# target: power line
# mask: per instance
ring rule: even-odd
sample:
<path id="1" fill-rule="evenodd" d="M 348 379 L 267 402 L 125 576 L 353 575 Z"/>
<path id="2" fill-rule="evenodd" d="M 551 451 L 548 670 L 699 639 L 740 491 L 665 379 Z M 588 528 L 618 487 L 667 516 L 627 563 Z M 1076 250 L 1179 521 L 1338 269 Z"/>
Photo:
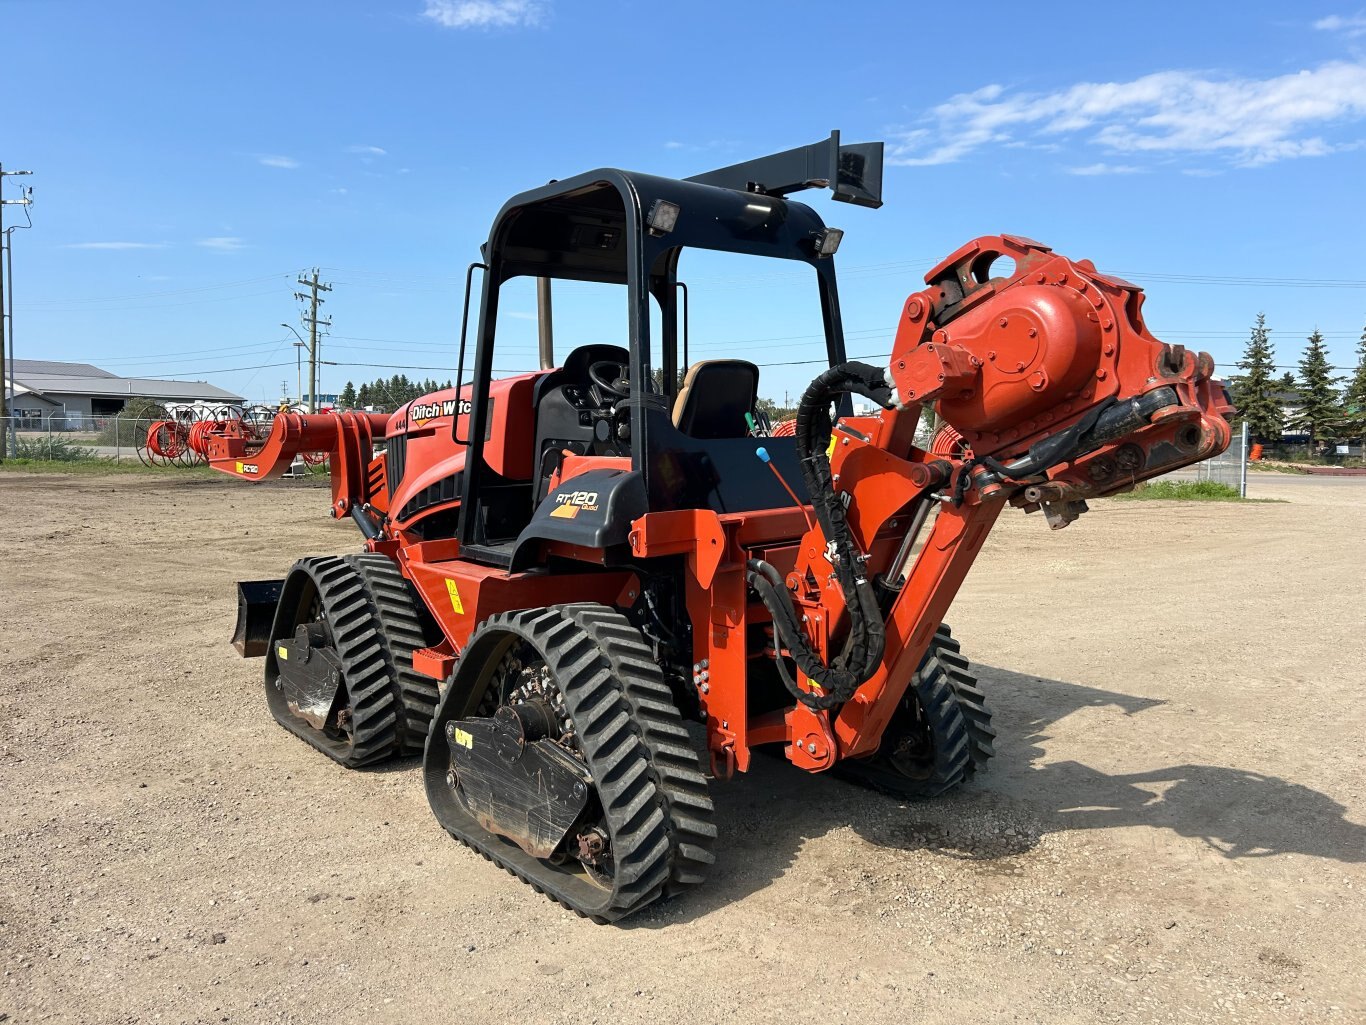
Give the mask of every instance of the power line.
<path id="1" fill-rule="evenodd" d="M 288 272 L 280 272 L 241 280 L 208 285 L 133 294 L 122 296 L 52 298 L 39 298 L 30 300 L 25 304 L 30 306 L 118 302 L 205 292 L 243 286 L 288 277 Z"/>
<path id="2" fill-rule="evenodd" d="M 162 377 L 184 377 L 196 374 L 226 373 L 251 371 L 288 366 L 288 362 L 280 362 L 236 367 L 218 368 L 202 368 L 191 370 L 172 371 L 168 370 L 160 372 Z"/>
<path id="3" fill-rule="evenodd" d="M 278 295 L 277 290 L 272 290 L 207 298 L 182 302 L 154 304 L 156 305 L 114 307 L 100 312 L 116 313 L 177 308 L 213 303 L 237 301 L 243 299 Z M 75 308 L 55 306 L 32 308 L 26 303 L 25 308 L 33 313 L 54 314 L 63 314 L 93 312 L 94 308 Z"/>
<path id="4" fill-rule="evenodd" d="M 1292 277 L 1196 274 L 1167 271 L 1115 271 L 1122 277 L 1166 283 L 1242 287 L 1253 286 L 1276 287 L 1366 289 L 1366 280 Z M 123 295 L 87 297 L 43 297 L 26 300 L 25 308 L 126 302 L 173 296 L 195 294 L 260 283 L 289 276 L 282 271 L 234 281 Z M 440 293 L 457 290 L 461 275 L 454 271 L 448 275 L 428 275 L 348 268 L 327 267 L 349 275 L 374 278 L 377 283 L 348 282 L 359 287 L 388 287 L 406 291 Z M 940 257 L 919 258 L 866 264 L 842 264 L 839 268 L 840 278 L 874 277 L 922 270 L 937 263 Z M 796 275 L 769 272 L 753 274 L 700 275 L 689 278 L 690 283 L 701 285 L 711 282 L 726 283 L 794 279 Z M 590 287 L 597 283 L 561 281 L 562 288 Z M 451 286 L 427 289 L 411 287 L 414 281 Z M 249 296 L 224 297 L 244 298 L 273 293 L 253 293 Z M 224 298 L 196 300 L 216 303 Z"/>
<path id="5" fill-rule="evenodd" d="M 1349 279 L 1299 278 L 1284 278 L 1237 276 L 1221 276 L 1140 271 L 1116 271 L 1116 276 L 1175 284 L 1192 284 L 1245 287 L 1249 286 L 1268 287 L 1325 288 L 1366 289 L 1366 281 Z"/>
<path id="6" fill-rule="evenodd" d="M 1290 371 L 1294 371 L 1299 369 L 1298 365 L 1268 365 L 1268 369 Z M 1354 371 L 1359 368 L 1355 366 L 1350 366 L 1330 365 L 1325 368 L 1329 370 Z M 1215 365 L 1221 367 L 1232 367 L 1242 369 L 1241 364 L 1237 362 L 1228 363 L 1224 362 L 1216 362 Z"/>
<path id="7" fill-rule="evenodd" d="M 214 354 L 221 355 L 233 354 L 242 355 L 252 350 L 266 349 L 275 346 L 285 339 L 271 340 L 234 346 L 218 346 L 197 350 L 179 350 L 168 352 L 146 353 L 135 356 L 107 357 L 99 355 L 84 357 L 73 357 L 76 361 L 97 362 L 102 365 L 128 365 L 135 366 L 154 365 L 157 360 L 161 358 Z"/>

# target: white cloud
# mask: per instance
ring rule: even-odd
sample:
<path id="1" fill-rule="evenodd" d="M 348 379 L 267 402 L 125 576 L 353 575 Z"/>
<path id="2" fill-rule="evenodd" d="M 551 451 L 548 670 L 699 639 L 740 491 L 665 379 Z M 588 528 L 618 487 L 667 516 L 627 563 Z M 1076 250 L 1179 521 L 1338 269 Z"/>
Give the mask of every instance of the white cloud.
<path id="1" fill-rule="evenodd" d="M 1122 154 L 1217 154 L 1242 167 L 1293 158 L 1324 155 L 1346 146 L 1332 144 L 1312 131 L 1366 116 L 1366 65 L 1334 61 L 1310 70 L 1264 79 L 1240 79 L 1186 71 L 1162 71 L 1127 82 L 1081 83 L 1049 93 L 1012 93 L 997 83 L 954 96 L 931 110 L 921 124 L 894 133 L 888 162 L 903 165 L 934 165 L 954 162 L 981 148 L 1026 140 L 1033 143 L 1078 136 L 1080 142 Z"/>
<path id="2" fill-rule="evenodd" d="M 671 150 L 677 150 L 686 148 L 686 145 L 682 142 L 674 140 L 665 142 L 664 147 Z"/>
<path id="3" fill-rule="evenodd" d="M 238 237 L 226 237 L 221 236 L 202 239 L 195 244 L 201 247 L 220 252 L 232 252 L 237 251 L 245 247 L 245 241 Z"/>
<path id="4" fill-rule="evenodd" d="M 329 190 L 330 193 L 334 195 L 347 195 L 349 191 L 346 187 L 337 187 Z"/>
<path id="5" fill-rule="evenodd" d="M 263 155 L 258 158 L 258 162 L 264 166 L 283 169 L 295 169 L 300 166 L 298 161 L 291 157 L 279 155 Z"/>
<path id="6" fill-rule="evenodd" d="M 446 28 L 507 28 L 539 25 L 543 19 L 548 5 L 542 0 L 427 0 L 423 16 Z"/>
<path id="7" fill-rule="evenodd" d="M 1356 38 L 1366 35 L 1366 12 L 1359 12 L 1350 16 L 1333 15 L 1322 18 L 1313 23 L 1313 28 L 1318 30 L 1345 34 L 1350 38 Z"/>
<path id="8" fill-rule="evenodd" d="M 1144 173 L 1144 169 L 1133 165 L 1109 164 L 1102 162 L 1098 162 L 1089 165 L 1067 168 L 1069 174 L 1080 176 L 1095 176 L 1111 174 L 1129 174 Z"/>
<path id="9" fill-rule="evenodd" d="M 538 320 L 538 315 L 535 313 L 520 311 L 508 311 L 507 315 L 514 319 L 533 321 Z"/>
<path id="10" fill-rule="evenodd" d="M 372 145 L 352 145 L 347 148 L 347 153 L 377 156 L 382 156 L 387 154 L 386 150 L 380 147 Z"/>
<path id="11" fill-rule="evenodd" d="M 61 248 L 88 250 L 132 250 L 169 248 L 169 243 L 157 243 L 126 241 L 93 241 L 80 243 L 66 244 Z"/>

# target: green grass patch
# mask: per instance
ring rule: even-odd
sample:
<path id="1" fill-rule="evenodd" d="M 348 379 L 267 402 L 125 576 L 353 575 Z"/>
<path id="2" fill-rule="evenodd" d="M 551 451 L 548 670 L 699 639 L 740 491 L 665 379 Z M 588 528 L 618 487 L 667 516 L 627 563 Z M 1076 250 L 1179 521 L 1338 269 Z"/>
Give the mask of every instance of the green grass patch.
<path id="1" fill-rule="evenodd" d="M 54 461 L 41 458 L 21 458 L 6 458 L 0 465 L 0 471 L 35 474 L 48 473 L 93 475 L 130 474 L 157 476 L 168 478 L 179 477 L 193 477 L 200 478 L 224 476 L 205 465 L 188 468 L 176 467 L 149 467 L 136 460 L 116 462 L 110 458 L 92 457 L 72 458 Z"/>
<path id="2" fill-rule="evenodd" d="M 1178 481 L 1163 480 L 1140 483 L 1131 492 L 1114 497 L 1123 500 L 1153 500 L 1172 501 L 1262 503 L 1283 501 L 1274 499 L 1246 499 L 1241 497 L 1237 488 L 1215 481 Z"/>

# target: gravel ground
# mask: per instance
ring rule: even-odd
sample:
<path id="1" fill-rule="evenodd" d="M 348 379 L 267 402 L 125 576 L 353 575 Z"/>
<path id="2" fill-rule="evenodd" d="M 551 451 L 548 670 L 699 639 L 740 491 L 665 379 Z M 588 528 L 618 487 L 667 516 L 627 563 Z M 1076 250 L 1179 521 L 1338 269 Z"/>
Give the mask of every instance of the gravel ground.
<path id="1" fill-rule="evenodd" d="M 845 1020 L 865 1022 L 1366 1022 L 1366 789 L 1363 785 L 1366 679 L 1366 481 L 1255 478 L 1252 492 L 1287 504 L 1103 503 L 1062 533 L 1013 512 L 1004 517 L 949 617 L 994 703 L 1001 739 L 990 772 L 946 800 L 909 806 L 763 759 L 751 775 L 714 786 L 722 837 L 714 880 L 692 897 L 649 909 L 618 927 L 596 927 L 563 911 L 445 837 L 427 809 L 415 762 L 363 773 L 340 770 L 271 723 L 260 696 L 260 662 L 240 660 L 229 646 L 235 578 L 278 576 L 296 556 L 355 550 L 355 529 L 325 518 L 326 493 L 315 488 L 251 487 L 231 481 L 1 475 L 13 534 L 0 563 L 0 1022 L 669 1022 Z"/>

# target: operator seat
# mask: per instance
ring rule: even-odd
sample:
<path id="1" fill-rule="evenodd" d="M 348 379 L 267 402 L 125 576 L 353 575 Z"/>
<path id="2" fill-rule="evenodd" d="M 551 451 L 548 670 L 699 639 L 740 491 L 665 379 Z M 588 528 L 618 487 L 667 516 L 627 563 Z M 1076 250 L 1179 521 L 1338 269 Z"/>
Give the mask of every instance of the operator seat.
<path id="1" fill-rule="evenodd" d="M 674 404 L 672 414 L 675 427 L 691 437 L 701 439 L 744 438 L 751 432 L 744 416 L 753 412 L 757 399 L 759 368 L 751 362 L 735 359 L 718 359 L 695 363 L 688 371 Z"/>

